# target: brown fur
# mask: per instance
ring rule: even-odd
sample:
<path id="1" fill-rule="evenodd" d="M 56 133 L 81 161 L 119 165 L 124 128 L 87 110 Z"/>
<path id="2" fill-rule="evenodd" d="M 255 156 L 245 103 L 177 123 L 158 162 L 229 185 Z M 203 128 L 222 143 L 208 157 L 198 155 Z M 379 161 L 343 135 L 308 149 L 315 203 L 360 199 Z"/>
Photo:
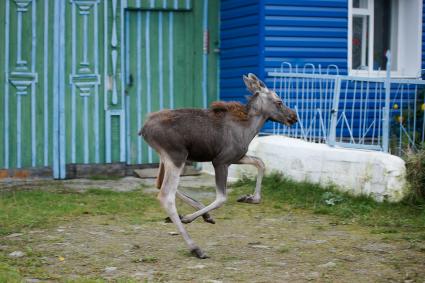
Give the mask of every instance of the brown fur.
<path id="1" fill-rule="evenodd" d="M 238 102 L 228 102 L 216 101 L 211 104 L 210 108 L 215 114 L 219 114 L 223 112 L 225 112 L 230 113 L 235 120 L 242 121 L 247 121 L 249 117 L 248 116 L 248 112 L 245 106 Z"/>
<path id="2" fill-rule="evenodd" d="M 165 109 L 159 112 L 152 113 L 151 115 L 159 114 L 161 115 L 157 115 L 161 118 L 160 121 L 163 122 L 173 122 L 174 116 L 175 116 L 173 112 L 172 111 L 168 109 Z"/>
<path id="3" fill-rule="evenodd" d="M 171 110 L 167 109 L 163 109 L 163 110 L 156 112 L 150 113 L 147 117 L 147 119 L 158 117 L 160 118 L 159 121 L 162 122 L 168 123 L 172 123 L 175 118 L 175 115 Z M 139 136 L 143 135 L 142 134 L 142 128 L 138 133 Z"/>

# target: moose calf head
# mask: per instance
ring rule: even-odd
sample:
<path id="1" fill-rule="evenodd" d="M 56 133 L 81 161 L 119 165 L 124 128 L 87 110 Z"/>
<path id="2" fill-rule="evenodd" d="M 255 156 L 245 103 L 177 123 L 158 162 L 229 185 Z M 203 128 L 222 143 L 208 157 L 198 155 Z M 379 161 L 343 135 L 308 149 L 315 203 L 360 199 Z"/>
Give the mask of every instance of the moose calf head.
<path id="1" fill-rule="evenodd" d="M 277 122 L 282 123 L 289 126 L 297 122 L 297 116 L 295 112 L 286 106 L 276 92 L 267 88 L 266 85 L 253 74 L 249 72 L 248 76 L 243 75 L 243 79 L 248 89 L 253 95 L 249 99 L 248 105 L 250 109 L 252 109 L 264 115 L 268 119 Z"/>

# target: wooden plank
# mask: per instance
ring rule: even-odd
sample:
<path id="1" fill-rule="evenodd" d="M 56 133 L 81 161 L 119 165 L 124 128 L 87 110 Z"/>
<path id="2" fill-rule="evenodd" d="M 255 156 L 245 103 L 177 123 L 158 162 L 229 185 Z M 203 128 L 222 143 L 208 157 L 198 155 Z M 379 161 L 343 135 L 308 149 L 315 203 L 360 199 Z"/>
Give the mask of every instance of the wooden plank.
<path id="1" fill-rule="evenodd" d="M 5 144 L 4 140 L 5 136 L 5 130 L 4 126 L 5 122 L 5 107 L 4 103 L 5 95 L 4 89 L 5 85 L 5 80 L 4 82 L 5 77 L 4 72 L 5 74 L 5 42 L 6 44 L 5 37 L 5 20 L 1 20 L 0 23 L 0 94 L 1 92 L 0 99 L 0 168 L 5 168 Z M 6 19 L 6 15 L 5 2 L 7 1 L 0 1 L 0 17 L 3 19 Z"/>
<path id="2" fill-rule="evenodd" d="M 202 78 L 203 80 L 203 67 L 202 63 L 203 57 L 203 9 L 204 1 L 197 1 L 194 5 L 193 9 L 193 13 L 189 20 L 187 24 L 188 32 L 190 35 L 189 39 L 192 44 L 192 54 L 186 54 L 187 58 L 192 57 L 192 72 L 193 80 L 191 84 L 187 86 L 191 91 L 190 95 L 186 98 L 191 101 L 193 107 L 199 108 L 203 107 Z"/>
<path id="3" fill-rule="evenodd" d="M 116 145 L 120 143 L 120 117 L 118 116 L 112 116 L 111 119 L 111 126 L 112 142 L 113 146 L 114 144 Z M 112 149 L 112 162 L 119 162 L 120 158 L 120 150 L 119 146 L 114 146 Z"/>
<path id="4" fill-rule="evenodd" d="M 122 177 L 126 176 L 126 165 L 123 163 L 112 163 L 108 164 L 67 164 L 67 178 L 84 178 L 96 176 L 118 177 Z"/>
<path id="5" fill-rule="evenodd" d="M 186 49 L 191 47 L 189 46 L 185 46 L 185 38 L 184 25 L 185 13 L 175 13 L 174 16 L 173 32 L 174 36 L 173 60 L 174 70 L 174 94 L 175 98 L 174 100 L 175 104 L 175 108 L 182 108 L 186 105 L 184 95 L 186 91 L 185 86 L 185 81 L 190 79 L 186 77 L 185 68 L 185 58 L 184 53 Z"/>

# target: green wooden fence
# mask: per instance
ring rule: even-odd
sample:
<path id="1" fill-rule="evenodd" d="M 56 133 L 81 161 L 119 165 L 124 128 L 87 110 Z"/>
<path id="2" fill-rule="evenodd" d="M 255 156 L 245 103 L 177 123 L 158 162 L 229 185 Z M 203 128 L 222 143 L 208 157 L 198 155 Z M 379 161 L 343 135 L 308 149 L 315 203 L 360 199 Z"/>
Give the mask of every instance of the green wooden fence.
<path id="1" fill-rule="evenodd" d="M 50 0 L 5 0 L 0 2 L 0 169 L 52 167 L 55 178 L 66 178 L 66 164 L 77 163 L 89 164 L 94 163 L 126 162 L 130 164 L 157 163 L 157 157 L 137 134 L 147 114 L 165 108 L 202 107 L 217 97 L 218 54 L 213 52 L 218 46 L 218 0 L 157 0 L 153 1 L 83 0 L 60 1 Z"/>

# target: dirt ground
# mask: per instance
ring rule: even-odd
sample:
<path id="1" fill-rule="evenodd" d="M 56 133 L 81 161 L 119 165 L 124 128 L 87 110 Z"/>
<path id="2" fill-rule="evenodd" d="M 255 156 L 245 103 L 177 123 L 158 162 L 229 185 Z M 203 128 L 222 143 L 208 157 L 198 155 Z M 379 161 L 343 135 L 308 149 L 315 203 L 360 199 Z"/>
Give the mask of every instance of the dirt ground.
<path id="1" fill-rule="evenodd" d="M 425 282 L 425 253 L 415 248 L 407 241 L 389 238 L 385 235 L 372 233 L 371 229 L 353 224 L 340 224 L 331 217 L 318 215 L 284 206 L 280 212 L 271 214 L 263 205 L 240 204 L 230 199 L 226 205 L 213 213 L 217 225 L 206 224 L 200 219 L 186 226 L 191 236 L 211 258 L 200 260 L 190 256 L 182 239 L 176 232 L 174 224 L 165 222 L 157 215 L 139 225 L 123 222 L 111 215 L 83 217 L 53 228 L 33 230 L 26 233 L 9 235 L 0 240 L 11 251 L 23 241 L 40 257 L 47 278 L 57 279 L 102 278 L 107 280 L 130 279 L 137 281 L 159 282 L 308 282 Z M 91 187 L 120 190 L 140 187 L 140 180 L 132 177 L 114 181 L 73 180 L 62 182 L 63 186 L 71 190 L 83 190 Z M 212 177 L 184 177 L 182 186 L 194 196 L 207 201 L 214 198 L 213 181 Z M 154 193 L 153 180 L 144 181 L 145 192 Z M 30 282 L 40 282 L 33 278 L 28 278 Z"/>

